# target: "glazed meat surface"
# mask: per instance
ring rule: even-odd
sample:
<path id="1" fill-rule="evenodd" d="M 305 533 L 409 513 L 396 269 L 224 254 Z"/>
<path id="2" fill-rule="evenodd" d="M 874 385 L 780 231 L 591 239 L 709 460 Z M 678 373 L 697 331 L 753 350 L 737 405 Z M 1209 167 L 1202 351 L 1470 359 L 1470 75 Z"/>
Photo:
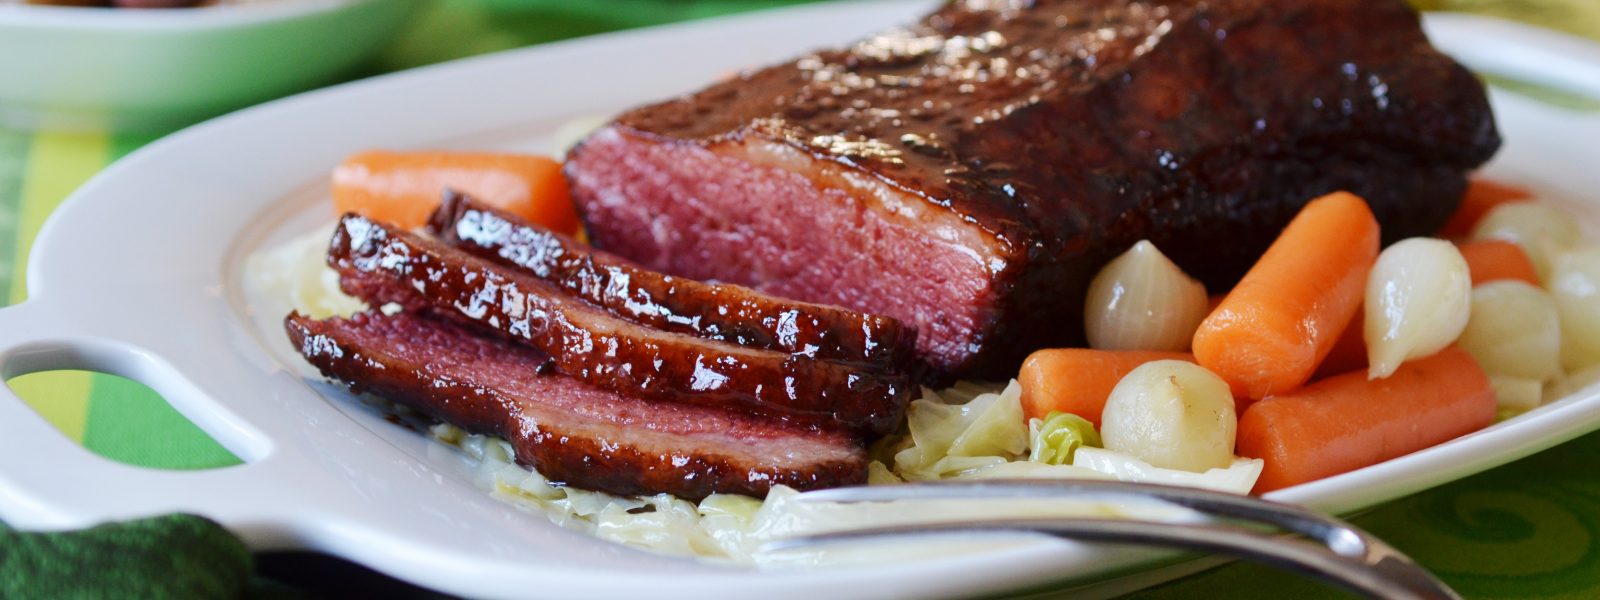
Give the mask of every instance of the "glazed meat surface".
<path id="1" fill-rule="evenodd" d="M 644 326 L 747 346 L 818 358 L 906 369 L 911 361 L 915 332 L 891 318 L 773 297 L 745 287 L 702 282 L 651 271 L 455 193 L 449 191 L 428 225 L 432 233 L 443 241 L 473 254 L 523 269 L 527 273 L 559 286 L 578 298 L 599 305 L 614 314 Z"/>
<path id="2" fill-rule="evenodd" d="M 1415 13 L 1400 0 L 1150 0 L 966 0 L 951 3 L 914 25 L 731 79 L 694 94 L 628 112 L 571 151 L 566 172 L 595 245 L 651 268 L 687 277 L 743 284 L 771 294 L 895 317 L 916 329 L 918 354 L 936 369 L 965 376 L 1008 377 L 1031 349 L 1081 342 L 1083 295 L 1096 268 L 1140 239 L 1149 239 L 1215 293 L 1232 284 L 1304 203 L 1327 192 L 1348 189 L 1369 201 L 1388 240 L 1433 233 L 1458 204 L 1467 172 L 1490 158 L 1500 143 L 1481 82 L 1428 44 Z"/>
<path id="3" fill-rule="evenodd" d="M 696 501 L 712 493 L 738 493 L 762 498 L 774 484 L 809 489 L 865 483 L 867 461 L 860 446 L 843 434 L 828 433 L 737 412 L 692 405 L 653 403 L 602 390 L 540 367 L 548 359 L 532 349 L 475 335 L 462 328 L 404 313 L 389 316 L 366 312 L 347 319 L 313 320 L 294 313 L 284 323 L 295 348 L 318 370 L 360 392 L 369 391 L 474 432 L 502 437 L 512 444 L 517 460 L 556 482 L 622 495 L 646 495 L 665 492 Z"/>
<path id="4" fill-rule="evenodd" d="M 555 369 L 577 380 L 621 394 L 662 402 L 692 403 L 734 408 L 826 427 L 847 429 L 868 435 L 882 435 L 898 425 L 912 387 L 909 375 L 656 330 L 618 318 L 599 308 L 566 295 L 560 288 L 514 269 L 489 262 L 433 240 L 352 214 L 341 219 L 329 248 L 328 263 L 340 274 L 343 289 L 373 306 L 395 303 L 409 310 L 427 313 L 529 344 L 548 356 Z"/>

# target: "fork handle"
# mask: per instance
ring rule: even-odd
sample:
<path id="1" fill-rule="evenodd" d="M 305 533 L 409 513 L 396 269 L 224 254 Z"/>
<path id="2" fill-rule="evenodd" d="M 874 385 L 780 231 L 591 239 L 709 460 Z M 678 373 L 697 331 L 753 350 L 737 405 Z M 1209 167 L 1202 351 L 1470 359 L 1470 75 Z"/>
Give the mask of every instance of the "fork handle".
<path id="1" fill-rule="evenodd" d="M 1360 557 L 1341 555 L 1323 546 L 1300 539 L 1266 534 L 1231 526 L 1197 525 L 1102 519 L 1002 519 L 990 521 L 917 524 L 842 531 L 776 541 L 769 545 L 770 550 L 887 536 L 938 533 L 978 533 L 1004 531 L 1040 533 L 1060 538 L 1086 541 L 1155 546 L 1228 555 L 1309 575 L 1371 598 L 1406 600 L 1459 600 L 1459 595 L 1398 551 Z"/>

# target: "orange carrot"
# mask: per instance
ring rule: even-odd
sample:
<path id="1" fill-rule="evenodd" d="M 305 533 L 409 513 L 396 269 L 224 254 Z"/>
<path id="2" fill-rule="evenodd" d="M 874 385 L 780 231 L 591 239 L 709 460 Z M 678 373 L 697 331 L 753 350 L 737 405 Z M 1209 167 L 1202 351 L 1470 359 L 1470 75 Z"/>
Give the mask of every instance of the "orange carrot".
<path id="1" fill-rule="evenodd" d="M 1306 205 L 1219 306 L 1199 326 L 1192 345 L 1198 362 L 1222 377 L 1252 400 L 1295 389 L 1308 381 L 1360 307 L 1368 274 L 1378 255 L 1379 227 L 1366 203 L 1352 194 L 1341 192 L 1315 199 Z"/>
<path id="2" fill-rule="evenodd" d="M 1028 356 L 1017 377 L 1022 387 L 1021 401 L 1026 418 L 1044 418 L 1053 410 L 1079 415 L 1099 427 L 1103 410 L 1110 392 L 1123 377 L 1139 366 L 1152 361 L 1169 359 L 1193 362 L 1193 357 L 1187 353 L 1147 351 L 1117 351 L 1069 348 L 1039 350 Z"/>
<path id="3" fill-rule="evenodd" d="M 1368 366 L 1368 357 L 1364 337 L 1364 310 L 1358 308 L 1348 324 L 1318 368 L 1313 377 L 1313 381 L 1358 370 L 1365 370 Z"/>
<path id="4" fill-rule="evenodd" d="M 1515 243 L 1498 240 L 1488 240 L 1462 243 L 1457 246 L 1469 267 L 1472 285 L 1476 286 L 1490 281 L 1503 280 L 1519 280 L 1538 287 L 1542 285 L 1535 268 L 1525 252 Z"/>
<path id="5" fill-rule="evenodd" d="M 1490 425 L 1496 416 L 1496 399 L 1488 377 L 1467 351 L 1452 347 L 1434 355 L 1402 364 L 1391 377 L 1369 381 L 1364 370 L 1323 380 L 1298 391 L 1261 400 L 1246 409 L 1238 425 L 1237 454 L 1264 460 L 1264 469 L 1253 491 L 1262 493 L 1351 471 L 1436 445 Z"/>
<path id="6" fill-rule="evenodd" d="M 1523 189 L 1483 179 L 1474 179 L 1469 182 L 1460 206 L 1439 232 L 1439 237 L 1459 238 L 1467 236 L 1482 217 L 1495 207 L 1505 203 L 1527 201 L 1532 198 L 1531 193 Z"/>
<path id="7" fill-rule="evenodd" d="M 351 156 L 334 171 L 332 190 L 335 209 L 341 212 L 353 212 L 408 228 L 421 226 L 439 203 L 444 189 L 452 188 L 479 200 L 561 233 L 576 234 L 579 224 L 559 163 L 549 158 L 531 155 L 429 151 L 407 152 L 369 151 Z"/>

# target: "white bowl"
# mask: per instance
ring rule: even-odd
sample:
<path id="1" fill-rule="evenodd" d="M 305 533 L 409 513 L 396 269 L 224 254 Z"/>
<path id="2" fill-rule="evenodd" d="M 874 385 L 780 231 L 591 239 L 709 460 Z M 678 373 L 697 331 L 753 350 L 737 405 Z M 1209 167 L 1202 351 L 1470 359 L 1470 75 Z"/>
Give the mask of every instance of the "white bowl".
<path id="1" fill-rule="evenodd" d="M 423 0 L 275 0 L 249 4 L 182 9 L 138 10 L 26 5 L 0 5 L 0 125 L 17 128 L 167 130 L 261 101 L 324 84 L 372 54 L 400 29 Z"/>

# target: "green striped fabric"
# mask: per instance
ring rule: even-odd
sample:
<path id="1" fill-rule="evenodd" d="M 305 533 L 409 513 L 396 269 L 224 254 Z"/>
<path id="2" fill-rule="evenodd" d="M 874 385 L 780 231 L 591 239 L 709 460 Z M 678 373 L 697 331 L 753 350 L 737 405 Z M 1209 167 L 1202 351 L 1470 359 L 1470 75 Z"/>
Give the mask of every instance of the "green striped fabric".
<path id="1" fill-rule="evenodd" d="M 1354 520 L 1429 566 L 1468 598 L 1600 597 L 1600 475 L 1594 458 L 1600 455 L 1600 434 L 1595 434 L 1498 469 L 1385 505 Z M 771 6 L 758 0 L 621 0 L 604 3 L 579 3 L 550 0 L 440 0 L 369 71 L 378 72 L 565 37 Z M 24 399 L 66 435 L 107 458 L 150 467 L 176 469 L 210 468 L 238 462 L 142 384 L 103 374 L 54 372 L 24 375 L 8 382 Z M 26 133 L 0 130 L 0 305 L 26 299 L 24 271 L 28 250 L 44 219 L 78 185 L 117 158 L 153 140 L 150 135 Z M 1231 597 L 1339 597 L 1335 591 L 1303 579 L 1252 565 L 1230 565 L 1138 594 L 1148 598 Z M 1436 7 L 1478 10 L 1540 21 L 1572 31 L 1600 34 L 1600 0 L 1421 0 Z M 1593 110 L 1600 107 L 1594 99 L 1561 99 L 1564 106 Z"/>

